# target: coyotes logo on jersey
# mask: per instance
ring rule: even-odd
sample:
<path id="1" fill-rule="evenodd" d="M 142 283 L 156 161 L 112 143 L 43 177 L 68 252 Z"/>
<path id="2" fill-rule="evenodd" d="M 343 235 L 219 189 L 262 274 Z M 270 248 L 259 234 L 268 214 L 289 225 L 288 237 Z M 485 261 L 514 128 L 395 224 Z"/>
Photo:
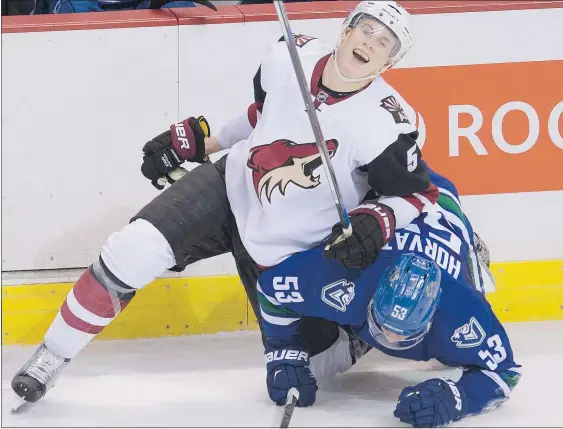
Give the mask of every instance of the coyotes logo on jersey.
<path id="1" fill-rule="evenodd" d="M 252 169 L 254 188 L 261 204 L 263 204 L 262 195 L 264 193 L 269 203 L 271 203 L 271 196 L 277 187 L 282 195 L 285 195 L 286 189 L 290 182 L 304 189 L 314 188 L 320 184 L 320 179 L 318 175 L 314 176 L 314 172 L 322 163 L 320 153 L 315 143 L 298 144 L 286 139 L 279 139 L 270 144 L 258 146 L 251 149 L 246 166 Z M 335 139 L 325 141 L 331 159 L 337 151 L 339 141 Z"/>

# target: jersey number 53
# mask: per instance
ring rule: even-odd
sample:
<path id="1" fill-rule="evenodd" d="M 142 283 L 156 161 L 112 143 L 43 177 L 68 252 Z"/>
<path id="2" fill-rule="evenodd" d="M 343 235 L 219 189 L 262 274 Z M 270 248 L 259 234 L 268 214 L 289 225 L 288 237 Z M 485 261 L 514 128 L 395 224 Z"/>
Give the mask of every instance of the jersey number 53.
<path id="1" fill-rule="evenodd" d="M 504 361 L 507 356 L 506 350 L 502 344 L 502 340 L 498 334 L 489 337 L 487 341 L 487 345 L 497 353 L 493 353 L 489 350 L 480 350 L 478 353 L 481 358 L 486 364 L 491 371 L 494 371 L 502 361 Z"/>
<path id="2" fill-rule="evenodd" d="M 276 300 L 280 303 L 303 302 L 304 300 L 300 293 L 298 291 L 298 277 L 282 277 L 278 276 L 273 278 L 273 287 L 276 291 L 274 295 Z"/>

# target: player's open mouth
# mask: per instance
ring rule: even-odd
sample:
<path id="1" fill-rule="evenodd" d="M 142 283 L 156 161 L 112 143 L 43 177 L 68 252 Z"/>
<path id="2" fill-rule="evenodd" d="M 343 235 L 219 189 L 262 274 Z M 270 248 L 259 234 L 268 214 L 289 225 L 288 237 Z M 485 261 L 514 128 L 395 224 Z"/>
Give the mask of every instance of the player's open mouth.
<path id="1" fill-rule="evenodd" d="M 311 180 L 316 182 L 319 178 L 319 176 L 313 176 L 313 173 L 316 169 L 322 165 L 322 161 L 320 156 L 319 156 L 314 159 L 304 164 L 302 168 L 303 168 L 303 172 L 305 176 L 306 176 Z M 329 154 L 331 158 L 335 155 L 333 150 L 328 150 Z"/>
<path id="2" fill-rule="evenodd" d="M 364 53 L 356 49 L 353 50 L 353 55 L 356 61 L 360 63 L 361 64 L 367 64 L 369 61 L 369 57 Z"/>

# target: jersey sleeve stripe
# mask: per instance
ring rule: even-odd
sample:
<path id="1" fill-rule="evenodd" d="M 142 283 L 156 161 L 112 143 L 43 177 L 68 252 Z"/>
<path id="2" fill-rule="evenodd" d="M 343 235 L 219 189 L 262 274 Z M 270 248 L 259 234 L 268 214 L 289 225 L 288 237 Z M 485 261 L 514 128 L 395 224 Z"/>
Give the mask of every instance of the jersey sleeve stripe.
<path id="1" fill-rule="evenodd" d="M 460 212 L 461 212 L 462 208 L 461 207 L 461 203 L 460 201 L 453 193 L 446 189 L 442 187 L 437 188 L 439 189 L 440 194 L 445 195 L 452 199 L 458 207 Z"/>
<path id="2" fill-rule="evenodd" d="M 430 183 L 429 187 L 424 191 L 420 193 L 415 193 L 415 195 L 422 199 L 427 204 L 433 205 L 437 202 L 439 195 L 439 191 L 437 187 L 432 183 Z"/>
<path id="3" fill-rule="evenodd" d="M 424 202 L 416 195 L 418 194 L 413 194 L 415 195 L 404 197 L 403 198 L 404 200 L 408 202 L 412 205 L 417 209 L 419 213 L 423 211 L 424 206 Z"/>
<path id="4" fill-rule="evenodd" d="M 268 312 L 270 314 L 276 315 L 281 317 L 285 315 L 295 316 L 297 314 L 292 311 L 281 306 L 272 304 L 264 295 L 259 293 L 258 298 L 259 303 L 261 308 Z"/>
<path id="5" fill-rule="evenodd" d="M 514 388 L 518 383 L 521 377 L 522 373 L 520 368 L 512 368 L 502 372 L 500 375 L 503 380 L 509 387 L 512 392 Z"/>
<path id="6" fill-rule="evenodd" d="M 247 115 L 248 113 L 248 120 L 252 128 L 255 128 L 258 121 L 261 115 L 263 106 L 263 103 L 260 102 L 256 102 L 252 104 L 248 107 Z"/>
<path id="7" fill-rule="evenodd" d="M 257 282 L 257 290 L 259 294 L 259 300 L 261 296 L 262 298 L 266 300 L 272 305 L 276 306 L 280 306 L 281 304 L 276 300 L 265 294 L 261 287 L 259 282 Z"/>
<path id="8" fill-rule="evenodd" d="M 432 183 L 429 188 L 425 191 L 421 193 L 414 193 L 413 195 L 417 197 L 420 201 L 422 201 L 424 205 L 428 205 L 431 206 L 437 202 L 439 195 L 438 187 L 437 189 Z"/>
<path id="9" fill-rule="evenodd" d="M 485 370 L 481 370 L 482 373 L 497 383 L 502 390 L 506 398 L 510 397 L 511 390 L 508 384 L 496 373 L 491 371 Z"/>
<path id="10" fill-rule="evenodd" d="M 299 316 L 298 318 L 292 317 L 279 317 L 271 315 L 265 312 L 263 308 L 261 308 L 261 313 L 263 320 L 273 325 L 282 326 L 287 326 L 291 324 L 300 320 Z"/>
<path id="11" fill-rule="evenodd" d="M 439 194 L 438 189 L 432 183 L 427 190 L 421 193 L 414 193 L 411 195 L 401 198 L 408 202 L 415 207 L 419 214 L 423 211 L 425 205 L 433 205 L 438 199 Z"/>
<path id="12" fill-rule="evenodd" d="M 465 217 L 462 211 L 461 207 L 455 199 L 451 195 L 448 195 L 447 191 L 441 188 L 440 189 L 440 195 L 438 199 L 438 205 L 442 208 L 451 212 L 462 219 L 466 218 Z"/>
<path id="13" fill-rule="evenodd" d="M 447 210 L 441 210 L 447 221 L 458 227 L 462 234 L 465 241 L 468 247 L 468 251 L 471 263 L 471 270 L 475 285 L 478 291 L 482 291 L 483 290 L 481 277 L 480 273 L 480 269 L 477 256 L 474 248 L 473 243 L 470 237 L 469 232 L 463 220 L 451 212 Z"/>
<path id="14" fill-rule="evenodd" d="M 395 219 L 395 229 L 403 228 L 410 224 L 412 220 L 416 218 L 419 214 L 419 211 L 409 202 L 405 198 L 397 197 L 393 197 L 381 196 L 378 201 L 379 203 L 384 204 L 392 209 L 394 213 Z"/>
<path id="15" fill-rule="evenodd" d="M 447 194 L 442 193 L 442 189 L 440 187 L 440 196 L 438 200 L 438 205 L 440 210 L 444 215 L 447 221 L 453 224 L 459 228 L 467 245 L 471 248 L 473 244 L 470 225 L 460 207 L 454 199 Z"/>
<path id="16" fill-rule="evenodd" d="M 433 205 L 437 200 L 439 194 L 437 188 L 432 184 L 427 190 L 422 193 L 414 193 L 411 195 L 401 198 L 411 204 L 417 210 L 419 214 L 423 211 L 425 205 Z"/>
<path id="17" fill-rule="evenodd" d="M 477 290 L 483 291 L 483 284 L 481 271 L 473 242 L 473 234 L 471 226 L 467 218 L 461 208 L 461 203 L 457 197 L 450 191 L 442 187 L 438 188 L 440 193 L 438 201 L 439 208 L 445 217 L 447 221 L 454 225 L 461 230 L 464 240 L 467 243 L 470 262 L 471 274 Z"/>

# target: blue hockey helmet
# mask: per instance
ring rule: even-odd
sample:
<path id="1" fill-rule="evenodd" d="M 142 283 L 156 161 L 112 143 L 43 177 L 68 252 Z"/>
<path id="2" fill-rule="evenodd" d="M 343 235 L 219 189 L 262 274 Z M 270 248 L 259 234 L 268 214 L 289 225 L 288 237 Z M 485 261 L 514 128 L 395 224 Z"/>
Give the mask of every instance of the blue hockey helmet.
<path id="1" fill-rule="evenodd" d="M 375 340 L 385 348 L 396 350 L 408 349 L 421 342 L 430 329 L 433 317 L 438 305 L 441 292 L 440 284 L 441 274 L 439 267 L 432 261 L 410 253 L 401 255 L 396 262 L 385 271 L 379 282 L 377 289 L 368 306 L 368 325 L 370 333 Z"/>

